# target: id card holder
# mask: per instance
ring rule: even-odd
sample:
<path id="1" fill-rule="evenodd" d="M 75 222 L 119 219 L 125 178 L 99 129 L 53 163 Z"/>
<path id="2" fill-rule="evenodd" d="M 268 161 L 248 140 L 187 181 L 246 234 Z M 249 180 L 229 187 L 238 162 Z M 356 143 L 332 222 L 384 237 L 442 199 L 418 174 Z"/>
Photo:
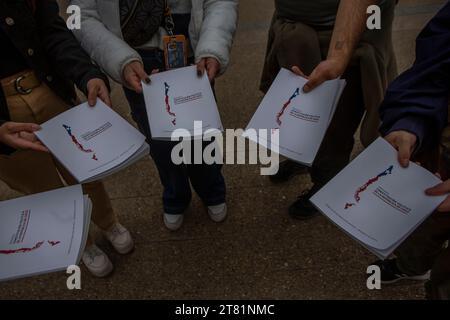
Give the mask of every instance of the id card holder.
<path id="1" fill-rule="evenodd" d="M 165 65 L 167 70 L 183 67 L 187 66 L 187 46 L 186 39 L 184 35 L 171 35 L 163 37 L 163 41 L 165 61 Z"/>

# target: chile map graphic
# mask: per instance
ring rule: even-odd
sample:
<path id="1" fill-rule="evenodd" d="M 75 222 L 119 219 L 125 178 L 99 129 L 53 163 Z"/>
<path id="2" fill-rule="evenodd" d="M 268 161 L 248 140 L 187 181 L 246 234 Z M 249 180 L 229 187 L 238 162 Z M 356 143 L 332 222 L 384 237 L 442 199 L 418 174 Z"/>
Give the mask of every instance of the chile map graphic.
<path id="1" fill-rule="evenodd" d="M 93 154 L 92 157 L 93 160 L 98 161 L 98 159 L 94 151 L 90 149 L 86 149 L 78 140 L 72 132 L 72 130 L 70 126 L 64 124 L 62 125 L 68 134 L 71 138 L 73 143 L 76 145 L 79 150 L 85 153 L 91 153 Z"/>
<path id="2" fill-rule="evenodd" d="M 170 87 L 168 83 L 166 82 L 164 82 L 165 92 L 165 103 L 166 111 L 170 116 L 174 117 L 172 121 L 171 121 L 174 126 L 176 125 L 176 115 L 175 113 L 171 111 L 171 108 L 169 100 L 169 93 Z"/>
<path id="3" fill-rule="evenodd" d="M 360 202 L 361 198 L 361 194 L 367 190 L 369 186 L 380 180 L 382 178 L 391 174 L 392 174 L 393 168 L 395 167 L 391 165 L 390 167 L 381 173 L 377 175 L 377 176 L 370 179 L 363 185 L 357 189 L 354 195 L 354 200 L 355 198 L 356 203 L 346 203 L 345 208 L 345 210 L 347 210 L 355 205 Z"/>
<path id="4" fill-rule="evenodd" d="M 300 88 L 297 88 L 293 94 L 289 99 L 283 106 L 279 113 L 278 113 L 276 117 L 276 121 L 279 126 L 283 125 L 282 124 L 281 118 L 285 112 L 285 111 L 287 108 L 292 102 L 292 101 L 300 95 Z"/>
<path id="5" fill-rule="evenodd" d="M 46 242 L 44 241 L 39 241 L 41 242 L 37 242 L 33 247 L 27 248 L 22 248 L 11 250 L 0 250 L 0 254 L 9 255 L 9 254 L 26 253 L 34 251 L 40 248 Z M 52 247 L 56 246 L 56 245 L 60 244 L 60 241 L 47 241 L 48 244 Z"/>

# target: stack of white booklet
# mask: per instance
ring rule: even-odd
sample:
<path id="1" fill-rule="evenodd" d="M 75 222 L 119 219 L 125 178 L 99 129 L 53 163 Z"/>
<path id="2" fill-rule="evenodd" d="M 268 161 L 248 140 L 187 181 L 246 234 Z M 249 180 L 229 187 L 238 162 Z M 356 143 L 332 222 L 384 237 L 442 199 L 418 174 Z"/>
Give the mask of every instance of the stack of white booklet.
<path id="1" fill-rule="evenodd" d="M 305 78 L 296 75 L 286 69 L 282 69 L 277 76 L 247 127 L 243 136 L 267 148 L 295 161 L 309 166 L 312 165 L 335 111 L 346 82 L 339 79 L 326 82 L 309 93 L 305 94 L 302 89 L 307 82 Z M 273 134 L 277 128 L 278 135 Z M 279 136 L 279 142 L 274 138 Z"/>
<path id="2" fill-rule="evenodd" d="M 152 75 L 150 84 L 143 84 L 145 101 L 152 137 L 153 139 L 170 140 L 175 129 L 178 137 L 191 138 L 201 138 L 202 134 L 207 135 L 211 135 L 217 132 L 223 131 L 223 128 L 214 95 L 209 81 L 206 72 L 199 78 L 195 65 L 189 67 L 181 68 Z"/>
<path id="3" fill-rule="evenodd" d="M 77 185 L 52 191 L 7 201 L 0 202 L 0 281 L 63 270 L 69 266 L 78 264 L 84 249 L 88 235 L 92 204 L 88 197 L 83 195 L 81 186 Z"/>
<path id="4" fill-rule="evenodd" d="M 398 163 L 396 150 L 387 142 L 380 137 L 322 189 L 311 198 L 311 202 L 334 223 L 380 258 L 385 259 L 438 207 L 445 197 L 432 197 L 425 195 L 425 190 L 441 182 L 437 177 L 423 168 L 413 163 L 406 169 L 401 167 Z"/>
<path id="5" fill-rule="evenodd" d="M 41 125 L 42 129 L 35 134 L 42 142 L 62 164 L 80 183 L 84 183 L 98 180 L 117 172 L 132 164 L 148 154 L 149 147 L 141 133 L 99 99 L 95 107 L 91 107 L 86 103 L 72 108 Z"/>

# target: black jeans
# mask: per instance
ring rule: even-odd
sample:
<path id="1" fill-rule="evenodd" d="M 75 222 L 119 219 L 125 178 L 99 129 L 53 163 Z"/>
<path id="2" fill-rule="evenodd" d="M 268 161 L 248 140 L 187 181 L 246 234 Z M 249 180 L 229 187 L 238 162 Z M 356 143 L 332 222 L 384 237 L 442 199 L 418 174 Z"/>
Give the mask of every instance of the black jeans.
<path id="1" fill-rule="evenodd" d="M 164 189 L 163 194 L 163 205 L 165 213 L 172 214 L 181 214 L 185 211 L 189 204 L 192 196 L 190 183 L 207 207 L 208 206 L 217 205 L 225 202 L 226 188 L 224 179 L 221 170 L 222 165 L 216 164 L 208 165 L 203 163 L 201 164 L 187 164 L 175 165 L 172 161 L 171 156 L 172 148 L 179 142 L 154 140 L 152 139 L 143 95 L 135 92 L 124 87 L 125 95 L 130 105 L 133 119 L 137 123 L 140 130 L 146 137 L 150 147 L 150 153 L 157 167 L 162 185 Z M 138 50 L 144 62 L 144 68 L 149 75 L 153 69 L 158 69 L 164 72 L 164 56 L 162 51 L 158 50 Z"/>
<path id="2" fill-rule="evenodd" d="M 310 171 L 311 179 L 314 184 L 314 189 L 317 190 L 321 188 L 339 173 L 344 167 L 348 165 L 355 141 L 354 136 L 360 124 L 365 112 L 364 103 L 361 85 L 361 79 L 359 67 L 350 66 L 342 77 L 347 80 L 347 85 L 341 97 L 335 113 Z"/>

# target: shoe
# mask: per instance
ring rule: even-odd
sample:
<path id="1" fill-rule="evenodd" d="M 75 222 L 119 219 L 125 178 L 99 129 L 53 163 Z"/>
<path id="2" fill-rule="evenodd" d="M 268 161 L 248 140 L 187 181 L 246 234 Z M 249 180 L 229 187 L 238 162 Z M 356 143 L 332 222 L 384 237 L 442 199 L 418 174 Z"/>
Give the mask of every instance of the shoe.
<path id="1" fill-rule="evenodd" d="M 117 252 L 121 254 L 126 254 L 131 252 L 134 248 L 134 243 L 131 235 L 128 230 L 119 223 L 115 223 L 109 230 L 104 232 L 105 236 Z"/>
<path id="2" fill-rule="evenodd" d="M 95 245 L 91 245 L 85 249 L 84 254 L 83 252 L 82 260 L 87 269 L 96 277 L 105 277 L 110 274 L 113 270 L 113 266 L 110 260 L 106 254 L 99 248 Z"/>
<path id="3" fill-rule="evenodd" d="M 219 223 L 222 222 L 226 219 L 227 215 L 227 208 L 226 203 L 223 203 L 218 205 L 212 206 L 208 206 L 208 213 L 212 221 Z"/>
<path id="4" fill-rule="evenodd" d="M 316 216 L 319 215 L 319 211 L 311 204 L 310 199 L 315 193 L 312 189 L 301 194 L 298 198 L 288 209 L 289 214 L 292 218 L 300 220 L 307 220 Z"/>
<path id="5" fill-rule="evenodd" d="M 184 216 L 183 214 L 179 214 L 177 215 L 164 213 L 163 217 L 165 226 L 170 230 L 172 231 L 176 231 L 181 228 L 182 225 L 184 220 Z"/>
<path id="6" fill-rule="evenodd" d="M 429 271 L 421 275 L 409 275 L 404 273 L 398 268 L 397 263 L 397 259 L 390 259 L 385 261 L 379 260 L 371 264 L 380 267 L 381 273 L 381 284 L 391 284 L 401 280 L 411 280 L 424 281 L 429 280 L 431 271 Z"/>
<path id="7" fill-rule="evenodd" d="M 279 164 L 279 168 L 278 172 L 274 175 L 272 175 L 268 178 L 274 183 L 283 183 L 288 181 L 295 176 L 301 174 L 305 174 L 308 172 L 308 168 L 305 166 L 290 160 L 284 160 Z"/>

